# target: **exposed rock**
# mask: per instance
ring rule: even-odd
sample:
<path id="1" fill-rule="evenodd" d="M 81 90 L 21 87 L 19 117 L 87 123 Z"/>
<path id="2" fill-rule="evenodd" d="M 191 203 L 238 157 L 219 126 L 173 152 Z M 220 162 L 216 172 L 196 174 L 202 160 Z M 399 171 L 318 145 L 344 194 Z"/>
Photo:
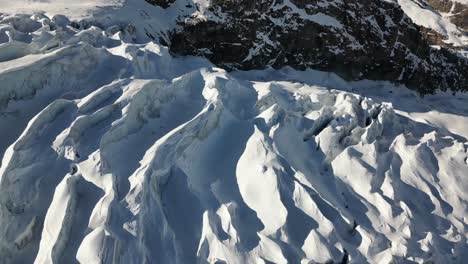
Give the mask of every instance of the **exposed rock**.
<path id="1" fill-rule="evenodd" d="M 144 0 L 147 2 L 153 5 L 155 5 L 159 6 L 163 8 L 167 8 L 173 4 L 176 0 Z"/>
<path id="2" fill-rule="evenodd" d="M 428 3 L 435 9 L 440 12 L 449 14 L 449 17 L 452 23 L 454 23 L 456 26 L 465 31 L 466 34 L 468 34 L 468 6 L 458 2 L 453 1 L 441 0 L 427 0 Z"/>
<path id="3" fill-rule="evenodd" d="M 468 60 L 445 49 L 439 50 L 431 48 L 421 31 L 401 9 L 398 4 L 384 1 L 360 0 L 356 1 L 268 0 L 249 1 L 245 0 L 213 0 L 210 7 L 206 13 L 199 12 L 188 19 L 181 20 L 180 29 L 171 34 L 170 50 L 176 54 L 205 56 L 214 63 L 224 68 L 245 70 L 263 68 L 270 66 L 276 68 L 291 66 L 297 69 L 309 68 L 334 72 L 347 80 L 370 79 L 388 80 L 402 83 L 423 93 L 433 92 L 437 89 L 450 88 L 460 90 L 468 90 Z"/>
<path id="4" fill-rule="evenodd" d="M 397 0 L 404 11 L 415 23 L 421 27 L 421 32 L 430 45 L 435 45 L 444 47 L 452 50 L 467 58 L 468 51 L 468 34 L 467 30 L 468 10 L 468 6 L 457 1 L 445 0 Z"/>
<path id="5" fill-rule="evenodd" d="M 420 27 L 420 30 L 422 34 L 423 38 L 425 38 L 429 44 L 434 45 L 444 46 L 451 45 L 446 43 L 443 41 L 446 40 L 446 36 L 443 35 L 432 29 L 427 28 L 423 27 Z"/>
<path id="6" fill-rule="evenodd" d="M 459 13 L 456 14 L 451 17 L 451 21 L 459 27 L 464 30 L 468 35 L 468 7 L 465 7 L 465 9 Z"/>
<path id="7" fill-rule="evenodd" d="M 456 4 L 458 5 L 460 3 L 455 3 L 451 1 L 443 0 L 427 0 L 427 1 L 432 7 L 441 12 L 449 13 L 453 5 Z"/>

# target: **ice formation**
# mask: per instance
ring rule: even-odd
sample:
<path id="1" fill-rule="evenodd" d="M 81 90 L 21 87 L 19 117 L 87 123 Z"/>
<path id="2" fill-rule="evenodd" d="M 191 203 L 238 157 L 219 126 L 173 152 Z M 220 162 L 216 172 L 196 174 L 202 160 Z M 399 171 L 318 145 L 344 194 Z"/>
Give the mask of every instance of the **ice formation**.
<path id="1" fill-rule="evenodd" d="M 66 17 L 38 14 L 0 17 L 0 158 L 0 263 L 323 263 L 330 262 L 373 263 L 410 262 L 461 263 L 468 258 L 467 234 L 468 168 L 468 95 L 439 94 L 422 98 L 410 91 L 384 82 L 346 82 L 332 74 L 313 71 L 298 72 L 291 69 L 227 73 L 201 58 L 171 56 L 166 48 L 154 43 L 134 44 L 132 27 L 121 26 L 74 28 Z"/>

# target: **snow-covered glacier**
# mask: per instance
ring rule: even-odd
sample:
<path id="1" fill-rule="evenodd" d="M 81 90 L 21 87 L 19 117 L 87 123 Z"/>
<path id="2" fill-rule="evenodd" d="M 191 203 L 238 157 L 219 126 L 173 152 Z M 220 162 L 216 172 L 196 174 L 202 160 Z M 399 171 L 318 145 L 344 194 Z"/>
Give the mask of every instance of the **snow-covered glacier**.
<path id="1" fill-rule="evenodd" d="M 200 57 L 173 57 L 165 47 L 152 43 L 136 44 L 134 27 L 120 24 L 105 26 L 74 26 L 65 16 L 29 15 L 1 15 L 0 20 L 0 239 L 0 263 L 358 263 L 464 263 L 468 257 L 468 94 L 439 93 L 422 97 L 405 88 L 374 81 L 346 82 L 331 73 L 285 69 L 228 73 Z"/>

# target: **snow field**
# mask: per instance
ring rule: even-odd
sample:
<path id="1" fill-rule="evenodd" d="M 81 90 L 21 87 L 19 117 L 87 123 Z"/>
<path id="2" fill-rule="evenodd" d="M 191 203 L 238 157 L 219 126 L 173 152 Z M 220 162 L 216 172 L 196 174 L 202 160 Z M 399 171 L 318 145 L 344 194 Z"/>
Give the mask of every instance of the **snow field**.
<path id="1" fill-rule="evenodd" d="M 312 71 L 298 72 L 291 69 L 228 73 L 199 58 L 171 56 L 165 47 L 153 43 L 134 44 L 135 32 L 124 26 L 118 27 L 75 29 L 65 17 L 50 18 L 45 15 L 3 17 L 0 23 L 0 132 L 0 153 L 3 157 L 0 172 L 0 263 L 151 263 L 157 261 L 164 263 L 321 263 L 348 259 L 353 263 L 389 263 L 393 261 L 460 263 L 467 257 L 467 154 L 466 126 L 459 123 L 466 121 L 468 98 L 464 95 L 455 98 L 442 94 L 421 99 L 403 88 L 380 82 L 347 83 L 331 74 Z"/>

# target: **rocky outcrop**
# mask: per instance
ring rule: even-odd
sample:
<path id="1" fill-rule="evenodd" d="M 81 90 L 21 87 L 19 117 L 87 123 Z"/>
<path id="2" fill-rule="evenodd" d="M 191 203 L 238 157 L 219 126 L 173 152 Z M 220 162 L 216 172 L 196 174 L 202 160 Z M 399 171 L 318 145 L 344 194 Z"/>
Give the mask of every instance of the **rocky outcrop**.
<path id="1" fill-rule="evenodd" d="M 468 6 L 465 6 L 465 9 L 459 13 L 452 16 L 451 21 L 459 27 L 464 30 L 467 35 L 468 33 Z"/>
<path id="2" fill-rule="evenodd" d="M 163 8 L 167 8 L 171 6 L 176 0 L 144 0 L 147 2 L 153 5 L 159 6 Z"/>
<path id="3" fill-rule="evenodd" d="M 432 7 L 439 12 L 446 13 L 452 23 L 454 23 L 456 26 L 465 31 L 466 34 L 468 34 L 468 5 L 463 4 L 455 1 L 439 0 L 427 0 L 431 7 Z"/>
<path id="4" fill-rule="evenodd" d="M 463 4 L 459 2 L 447 0 L 427 0 L 428 3 L 435 9 L 440 12 L 444 13 L 448 13 L 451 21 L 453 23 L 458 27 L 464 30 L 468 35 L 468 5 Z"/>
<path id="5" fill-rule="evenodd" d="M 444 41 L 446 40 L 446 36 L 443 35 L 436 31 L 435 30 L 424 27 L 420 27 L 420 30 L 424 39 L 430 44 L 433 45 L 444 46 L 448 46 L 453 47 L 446 43 Z"/>
<path id="6" fill-rule="evenodd" d="M 455 4 L 459 6 L 461 4 L 456 2 L 444 0 L 427 0 L 427 3 L 431 6 L 437 10 L 441 12 L 447 13 L 451 11 L 453 5 Z"/>
<path id="7" fill-rule="evenodd" d="M 258 0 L 254 1 L 240 0 L 232 1 L 212 0 L 208 13 L 202 14 L 198 13 L 180 23 L 180 28 L 172 33 L 169 44 L 171 51 L 177 54 L 204 56 L 223 68 L 246 70 L 270 67 L 279 68 L 285 66 L 291 66 L 297 69 L 309 68 L 334 72 L 348 80 L 368 79 L 385 80 L 402 83 L 423 93 L 428 93 L 445 88 L 468 90 L 468 61 L 444 49 L 436 50 L 431 48 L 421 33 L 420 28 L 409 19 L 396 3 L 368 0 L 350 1 L 272 0 Z"/>

